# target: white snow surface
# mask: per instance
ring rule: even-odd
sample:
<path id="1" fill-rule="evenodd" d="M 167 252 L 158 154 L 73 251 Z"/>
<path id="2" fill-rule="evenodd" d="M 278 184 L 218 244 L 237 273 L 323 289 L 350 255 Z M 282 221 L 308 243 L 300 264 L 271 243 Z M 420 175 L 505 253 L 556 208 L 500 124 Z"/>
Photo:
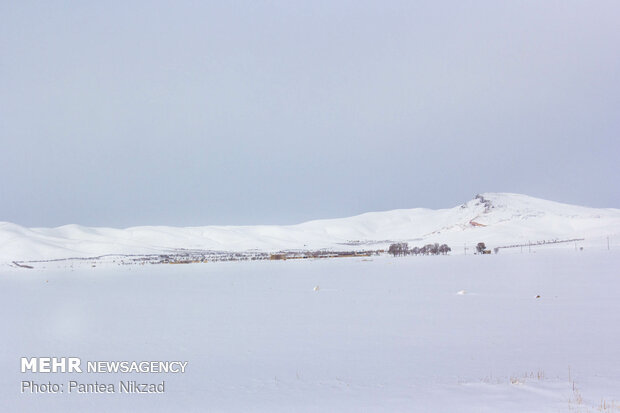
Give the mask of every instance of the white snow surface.
<path id="1" fill-rule="evenodd" d="M 491 247 L 531 242 L 584 238 L 586 243 L 603 244 L 609 236 L 616 243 L 620 232 L 620 210 L 589 208 L 558 203 L 517 194 L 501 193 L 485 193 L 462 205 L 447 209 L 433 210 L 419 208 L 367 213 L 347 218 L 310 221 L 298 225 L 280 226 L 273 225 L 184 227 L 144 226 L 121 229 L 87 227 L 76 225 L 67 225 L 55 228 L 27 228 L 8 222 L 0 222 L 0 262 L 19 260 L 43 260 L 76 257 L 89 257 L 110 254 L 147 254 L 164 252 L 174 249 L 194 249 L 224 251 L 272 251 L 302 249 L 307 250 L 325 249 L 342 250 L 353 250 L 385 248 L 390 242 L 408 242 L 413 246 L 436 242 L 449 244 L 455 253 L 464 252 L 463 245 L 468 243 L 472 246 L 481 241 Z"/>
<path id="2" fill-rule="evenodd" d="M 387 257 L 205 263 L 188 265 L 99 266 L 73 271 L 0 267 L 0 335 L 0 410 L 19 412 L 456 412 L 620 412 L 620 253 L 613 249 L 547 249 L 521 254 Z M 86 361 L 188 360 L 186 374 L 19 373 L 20 356 L 79 357 Z M 136 380 L 140 383 L 166 382 L 165 394 L 67 394 L 67 381 L 113 383 L 118 390 L 118 380 Z M 64 394 L 20 394 L 21 380 L 66 384 Z"/>

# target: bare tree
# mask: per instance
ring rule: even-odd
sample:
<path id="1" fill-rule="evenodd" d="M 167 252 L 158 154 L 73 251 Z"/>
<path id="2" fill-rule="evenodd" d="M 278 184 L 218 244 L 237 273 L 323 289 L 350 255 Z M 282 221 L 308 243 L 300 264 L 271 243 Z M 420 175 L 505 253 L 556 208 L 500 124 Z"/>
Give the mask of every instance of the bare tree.
<path id="1" fill-rule="evenodd" d="M 393 256 L 397 256 L 398 252 L 398 244 L 392 244 L 389 246 L 388 253 L 389 253 L 393 255 Z"/>
<path id="2" fill-rule="evenodd" d="M 438 251 L 440 253 L 444 255 L 445 255 L 452 250 L 451 249 L 447 244 L 443 244 L 439 246 Z"/>
<path id="3" fill-rule="evenodd" d="M 395 243 L 390 245 L 388 252 L 393 255 L 396 256 L 408 255 L 409 251 L 408 243 Z"/>

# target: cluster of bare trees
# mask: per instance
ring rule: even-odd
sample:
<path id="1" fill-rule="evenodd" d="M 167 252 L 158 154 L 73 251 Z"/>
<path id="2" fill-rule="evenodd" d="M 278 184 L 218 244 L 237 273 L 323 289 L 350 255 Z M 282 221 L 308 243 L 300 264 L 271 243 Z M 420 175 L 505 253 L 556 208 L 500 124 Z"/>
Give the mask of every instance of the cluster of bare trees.
<path id="1" fill-rule="evenodd" d="M 390 245 L 388 252 L 394 256 L 415 255 L 445 255 L 452 250 L 447 244 L 441 244 L 436 243 L 432 244 L 428 244 L 422 247 L 414 247 L 410 250 L 407 243 L 395 243 Z"/>
<path id="2" fill-rule="evenodd" d="M 391 244 L 388 250 L 388 253 L 392 254 L 394 256 L 400 256 L 409 255 L 409 248 L 408 243 L 393 243 L 395 244 Z"/>

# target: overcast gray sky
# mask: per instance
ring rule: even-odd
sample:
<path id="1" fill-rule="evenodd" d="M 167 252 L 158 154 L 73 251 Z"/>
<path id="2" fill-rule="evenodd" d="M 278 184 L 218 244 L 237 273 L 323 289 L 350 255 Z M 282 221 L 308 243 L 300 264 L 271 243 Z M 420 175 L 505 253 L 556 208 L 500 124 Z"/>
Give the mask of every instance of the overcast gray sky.
<path id="1" fill-rule="evenodd" d="M 564 202 L 600 207 L 620 207 L 619 163 L 620 153 L 620 1 L 448 1 L 283 1 L 213 2 L 151 1 L 0 1 L 0 220 L 28 226 L 54 226 L 71 223 L 100 226 L 295 223 L 311 219 L 347 216 L 368 211 L 418 207 L 440 208 L 455 206 L 481 192 L 515 192 Z"/>

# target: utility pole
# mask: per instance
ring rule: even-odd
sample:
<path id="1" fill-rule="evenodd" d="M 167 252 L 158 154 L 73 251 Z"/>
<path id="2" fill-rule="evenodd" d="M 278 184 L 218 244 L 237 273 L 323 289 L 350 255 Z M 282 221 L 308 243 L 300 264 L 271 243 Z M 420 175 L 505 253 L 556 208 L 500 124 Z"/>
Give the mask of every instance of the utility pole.
<path id="1" fill-rule="evenodd" d="M 466 245 L 466 242 L 464 245 L 464 255 L 467 255 L 467 251 L 468 249 Z"/>

